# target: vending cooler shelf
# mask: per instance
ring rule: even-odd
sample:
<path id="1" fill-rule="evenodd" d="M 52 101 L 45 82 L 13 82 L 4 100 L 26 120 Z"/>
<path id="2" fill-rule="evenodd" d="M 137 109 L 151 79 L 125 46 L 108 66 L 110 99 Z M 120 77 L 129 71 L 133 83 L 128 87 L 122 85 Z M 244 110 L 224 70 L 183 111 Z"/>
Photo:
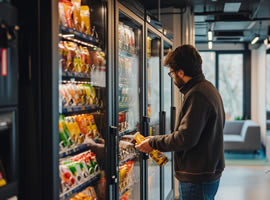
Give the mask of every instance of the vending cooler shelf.
<path id="1" fill-rule="evenodd" d="M 119 166 L 121 166 L 125 164 L 127 162 L 135 159 L 136 158 L 136 154 L 130 154 L 128 157 L 121 161 L 120 160 Z"/>
<path id="2" fill-rule="evenodd" d="M 84 151 L 89 150 L 89 146 L 86 144 L 81 144 L 79 145 L 74 147 L 66 150 L 64 151 L 59 152 L 59 157 L 61 158 L 65 158 L 65 157 L 80 153 Z"/>
<path id="3" fill-rule="evenodd" d="M 18 191 L 17 182 L 11 182 L 13 183 L 8 183 L 6 186 L 2 187 L 0 187 L 0 199 L 7 199 L 17 195 Z"/>
<path id="4" fill-rule="evenodd" d="M 101 108 L 98 105 L 94 104 L 91 105 L 79 106 L 77 106 L 63 107 L 62 112 L 62 114 L 76 113 L 86 111 L 93 112 Z"/>
<path id="5" fill-rule="evenodd" d="M 66 200 L 73 196 L 74 195 L 82 191 L 86 188 L 91 185 L 95 182 L 100 178 L 100 172 L 97 173 L 93 175 L 87 180 L 81 184 L 61 194 L 60 195 L 60 200 Z"/>
<path id="6" fill-rule="evenodd" d="M 88 79 L 90 78 L 90 74 L 78 72 L 62 72 L 62 75 L 63 79 L 68 79 L 73 78 L 77 79 L 75 78 L 84 79 Z"/>
<path id="7" fill-rule="evenodd" d="M 135 129 L 137 128 L 132 128 L 134 129 L 129 129 L 121 132 L 119 133 L 119 137 L 121 137 L 125 135 L 129 134 L 137 130 Z"/>
<path id="8" fill-rule="evenodd" d="M 92 37 L 91 36 L 78 31 L 74 29 L 69 28 L 62 25 L 61 24 L 59 28 L 60 30 L 61 31 L 67 33 L 73 34 L 78 38 L 85 40 L 92 43 L 98 44 L 99 42 L 96 38 Z"/>

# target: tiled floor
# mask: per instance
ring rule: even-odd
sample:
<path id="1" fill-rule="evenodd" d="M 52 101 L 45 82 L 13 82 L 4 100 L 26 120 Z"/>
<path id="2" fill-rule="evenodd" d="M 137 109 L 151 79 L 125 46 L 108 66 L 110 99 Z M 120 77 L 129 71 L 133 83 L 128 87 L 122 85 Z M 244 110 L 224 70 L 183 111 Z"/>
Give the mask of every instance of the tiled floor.
<path id="1" fill-rule="evenodd" d="M 238 165 L 227 165 L 223 174 L 218 192 L 216 196 L 216 200 L 270 200 L 270 171 L 268 174 L 267 171 L 270 170 L 270 165 L 244 165 L 246 166 Z"/>

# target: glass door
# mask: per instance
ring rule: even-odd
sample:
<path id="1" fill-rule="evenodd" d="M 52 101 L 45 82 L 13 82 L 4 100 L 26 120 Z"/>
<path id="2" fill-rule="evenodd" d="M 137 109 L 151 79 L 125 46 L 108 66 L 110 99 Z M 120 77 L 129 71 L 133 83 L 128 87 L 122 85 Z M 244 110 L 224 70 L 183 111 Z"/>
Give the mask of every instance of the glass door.
<path id="1" fill-rule="evenodd" d="M 118 25 L 116 31 L 118 31 L 117 46 L 117 71 L 116 75 L 118 82 L 118 109 L 119 155 L 119 199 L 130 199 L 135 200 L 141 198 L 140 185 L 141 178 L 140 174 L 141 168 L 141 163 L 139 158 L 139 154 L 135 148 L 133 141 L 135 132 L 140 131 L 140 114 L 141 116 L 140 107 L 141 109 L 140 100 L 140 69 L 143 65 L 142 61 L 143 43 L 142 39 L 143 35 L 143 21 L 129 10 L 120 4 L 118 4 Z"/>
<path id="2" fill-rule="evenodd" d="M 162 134 L 170 134 L 172 130 L 171 123 L 171 119 L 172 99 L 172 88 L 173 90 L 172 84 L 172 80 L 168 74 L 170 72 L 169 67 L 162 66 L 163 74 L 163 88 L 162 86 L 163 94 L 163 111 L 165 111 L 165 133 Z M 173 160 L 172 162 L 173 157 L 171 152 L 168 152 L 164 154 L 168 157 L 168 162 L 164 167 L 163 186 L 164 184 L 164 199 L 173 199 Z M 172 50 L 172 46 L 169 41 L 168 43 L 166 40 L 163 40 L 163 58 L 165 58 L 169 52 L 170 51 Z"/>
<path id="3" fill-rule="evenodd" d="M 106 94 L 106 73 L 107 69 L 106 60 L 106 37 L 105 33 L 106 27 L 106 4 L 102 1 L 60 0 L 58 4 L 59 12 L 59 42 L 58 46 L 59 50 L 59 157 L 60 199 L 106 199 L 105 172 L 105 167 L 106 121 L 106 111 L 107 107 Z"/>
<path id="4" fill-rule="evenodd" d="M 160 70 L 161 50 L 161 38 L 156 34 L 148 29 L 147 33 L 146 50 L 146 58 L 147 94 L 147 114 L 150 119 L 150 136 L 159 135 L 160 133 L 160 122 L 159 118 L 160 114 Z M 148 159 L 148 200 L 153 200 L 160 199 L 160 191 L 161 187 L 160 182 L 160 166 L 155 163 L 152 159 Z"/>

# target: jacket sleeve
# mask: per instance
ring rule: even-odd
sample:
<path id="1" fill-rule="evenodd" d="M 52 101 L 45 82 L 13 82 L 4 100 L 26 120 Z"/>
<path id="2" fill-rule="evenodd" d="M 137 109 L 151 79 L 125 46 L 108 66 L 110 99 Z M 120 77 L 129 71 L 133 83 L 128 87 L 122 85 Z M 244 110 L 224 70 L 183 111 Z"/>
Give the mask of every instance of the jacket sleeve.
<path id="1" fill-rule="evenodd" d="M 168 152 L 175 151 L 175 152 L 188 150 L 195 146 L 198 142 L 205 127 L 209 117 L 210 105 L 207 99 L 200 93 L 196 92 L 196 93 L 190 95 L 186 101 L 182 111 L 184 113 L 179 126 L 177 130 L 170 134 L 161 136 L 155 136 L 150 139 L 149 143 L 152 148 L 157 149 L 164 152 Z"/>

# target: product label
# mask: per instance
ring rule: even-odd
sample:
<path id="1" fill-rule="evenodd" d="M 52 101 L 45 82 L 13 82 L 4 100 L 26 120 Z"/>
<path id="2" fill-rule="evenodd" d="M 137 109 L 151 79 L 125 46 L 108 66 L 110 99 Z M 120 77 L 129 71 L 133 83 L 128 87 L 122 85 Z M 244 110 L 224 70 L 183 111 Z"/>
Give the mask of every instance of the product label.
<path id="1" fill-rule="evenodd" d="M 7 76 L 8 72 L 8 67 L 7 54 L 7 50 L 6 48 L 2 48 L 0 53 L 1 63 L 1 75 L 3 76 Z"/>

